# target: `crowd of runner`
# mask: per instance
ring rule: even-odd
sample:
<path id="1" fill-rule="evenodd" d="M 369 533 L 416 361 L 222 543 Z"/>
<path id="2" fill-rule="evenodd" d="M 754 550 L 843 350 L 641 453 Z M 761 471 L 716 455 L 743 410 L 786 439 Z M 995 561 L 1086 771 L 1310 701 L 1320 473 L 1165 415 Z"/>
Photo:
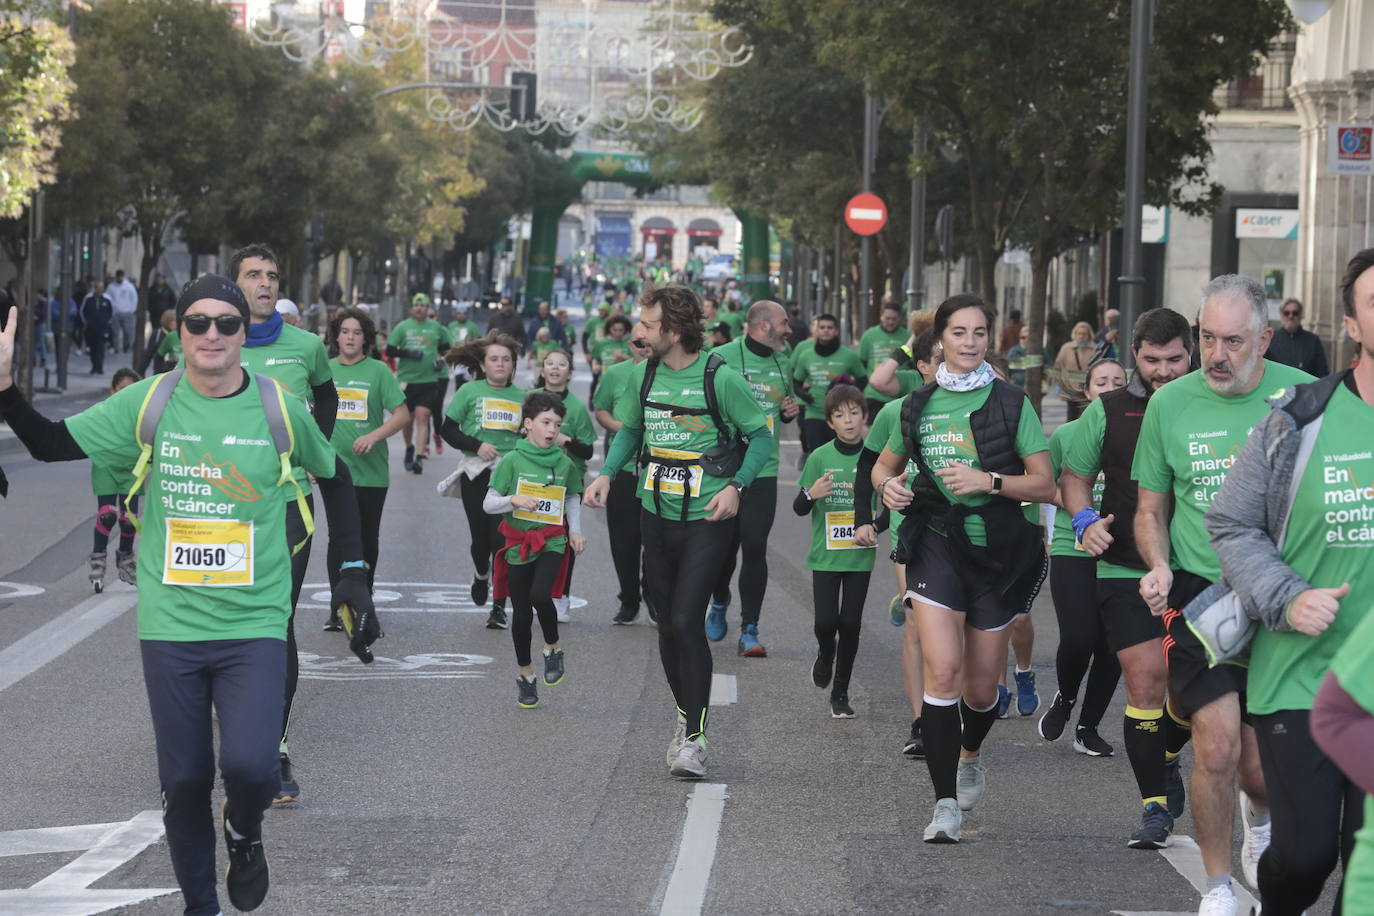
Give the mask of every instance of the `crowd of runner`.
<path id="1" fill-rule="evenodd" d="M 252 244 L 183 289 L 166 323 L 163 373 L 116 372 L 108 399 L 61 423 L 42 418 L 11 385 L 15 316 L 0 335 L 0 414 L 40 460 L 90 460 L 96 508 L 90 582 L 102 589 L 112 534 L 118 578 L 139 588 L 138 632 L 157 746 L 169 850 L 188 914 L 219 914 L 214 865 L 212 703 L 218 717 L 229 902 L 251 911 L 268 892 L 263 811 L 301 798 L 288 746 L 297 675 L 294 614 L 309 563 L 317 485 L 327 521 L 331 630 L 366 664 L 382 631 L 370 598 L 392 465 L 386 439 L 404 435 L 403 472 L 417 475 L 445 443 L 457 454 L 438 492 L 461 500 L 469 534 L 472 603 L 487 610 L 486 627 L 511 630 L 517 706 L 530 710 L 571 672 L 561 637 L 589 510 L 604 510 L 619 594 L 605 622 L 653 621 L 673 706 L 665 766 L 675 778 L 705 777 L 713 643 L 725 640 L 738 594 L 737 652 L 767 658 L 760 631 L 771 547 L 804 555 L 811 578 L 816 648 L 810 676 L 837 720 L 856 716 L 849 692 L 874 567 L 891 563 L 897 584 L 886 618 L 902 628 L 901 677 L 913 719 L 899 750 L 927 763 L 932 811 L 924 841 L 955 844 L 996 778 L 983 756 L 998 718 L 1036 715 L 1041 739 L 1058 742 L 1073 723 L 1073 750 L 1097 758 L 1116 753 L 1099 731 L 1121 679 L 1127 692 L 1121 732 L 1141 812 L 1121 833 L 1130 848 L 1164 849 L 1185 807 L 1192 813 L 1207 880 L 1199 914 L 1235 914 L 1232 835 L 1241 814 L 1240 872 L 1270 915 L 1304 912 L 1341 862 L 1347 914 L 1374 902 L 1374 818 L 1363 827 L 1374 782 L 1374 620 L 1361 600 L 1374 573 L 1374 248 L 1355 255 L 1342 281 L 1345 330 L 1361 351 L 1353 367 L 1320 377 L 1264 357 L 1273 337 L 1265 288 L 1238 274 L 1212 279 L 1196 302 L 1146 311 L 1129 330 L 1130 363 L 1120 360 L 1110 314 L 1101 335 L 1076 327 L 1050 376 L 1069 403 L 1069 419 L 1047 437 L 1026 385 L 1028 332 L 1014 312 L 999 338 L 996 312 L 971 293 L 909 315 L 891 301 L 850 349 L 835 315 L 817 314 L 806 329 L 780 303 L 705 295 L 675 282 L 612 290 L 590 313 L 581 334 L 545 302 L 527 319 L 506 299 L 482 328 L 464 308 L 441 324 L 427 295 L 415 295 L 408 318 L 383 334 L 368 308 L 336 308 L 323 336 L 303 329 L 279 303 L 279 260 L 267 247 Z M 1032 605 L 1047 577 L 1058 626 L 1054 697 L 1042 707 L 1031 667 Z M 771 535 L 780 498 L 809 523 L 810 544 L 781 544 Z M 801 448 L 799 483 L 780 483 L 780 442 L 792 422 Z M 587 403 L 569 390 L 579 353 L 592 379 Z M 542 673 L 533 668 L 535 622 L 542 638 Z M 518 386 L 522 359 L 537 377 L 528 391 Z M 1312 354 L 1284 348 L 1310 369 Z"/>

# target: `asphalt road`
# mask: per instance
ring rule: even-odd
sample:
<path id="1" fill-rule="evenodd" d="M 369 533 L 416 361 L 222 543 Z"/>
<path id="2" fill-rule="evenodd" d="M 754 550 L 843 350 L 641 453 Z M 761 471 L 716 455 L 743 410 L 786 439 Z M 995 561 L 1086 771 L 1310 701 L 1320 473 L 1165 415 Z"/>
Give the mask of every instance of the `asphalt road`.
<path id="1" fill-rule="evenodd" d="M 708 780 L 699 786 L 669 778 L 662 759 L 674 718 L 650 625 L 611 627 L 616 591 L 603 512 L 588 512 L 590 549 L 578 563 L 573 592 L 587 600 L 563 631 L 569 676 L 531 712 L 516 707 L 510 634 L 483 629 L 484 613 L 468 602 L 468 539 L 460 506 L 434 493 L 453 456 L 434 458 L 422 477 L 401 473 L 397 438 L 377 578 L 386 634 L 369 669 L 352 661 L 340 636 L 320 631 L 326 611 L 322 586 L 306 588 L 297 619 L 303 670 L 291 746 L 304 799 L 297 806 L 268 812 L 265 833 L 273 889 L 261 912 L 270 914 L 665 913 L 1171 913 L 1196 911 L 1198 861 L 1186 815 L 1167 854 L 1128 850 L 1123 842 L 1138 823 L 1139 807 L 1125 755 L 1094 760 L 1038 739 L 1034 717 L 998 722 L 988 741 L 989 790 L 957 846 L 927 846 L 919 839 L 934 803 L 924 765 L 899 755 L 910 720 L 897 665 L 901 633 L 886 621 L 893 576 L 883 562 L 874 575 L 851 696 L 858 719 L 831 720 L 824 693 L 811 685 L 810 577 L 804 566 L 809 523 L 792 515 L 797 448 L 785 444 L 761 633 L 770 657 L 747 660 L 736 655 L 737 608 L 731 608 L 731 634 L 715 648 L 718 700 L 711 719 Z M 155 756 L 137 655 L 133 588 L 115 583 L 93 598 L 85 574 L 92 506 L 86 465 L 42 465 L 8 451 L 3 460 L 13 488 L 0 517 L 0 914 L 181 913 L 160 828 Z M 1035 665 L 1044 702 L 1053 695 L 1056 628 L 1047 588 L 1036 606 Z M 1119 751 L 1123 689 L 1101 729 Z M 309 582 L 324 582 L 324 538 L 315 541 Z"/>

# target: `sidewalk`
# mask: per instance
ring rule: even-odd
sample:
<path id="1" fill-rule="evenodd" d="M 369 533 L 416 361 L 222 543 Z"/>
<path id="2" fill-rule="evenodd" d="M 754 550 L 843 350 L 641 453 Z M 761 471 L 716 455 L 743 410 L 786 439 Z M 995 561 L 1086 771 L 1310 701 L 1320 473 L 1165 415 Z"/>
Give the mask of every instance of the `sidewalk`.
<path id="1" fill-rule="evenodd" d="M 63 392 L 41 390 L 44 384 L 44 368 L 36 366 L 34 370 L 34 407 L 48 419 L 64 419 L 97 402 L 108 395 L 111 378 L 117 369 L 131 366 L 132 353 L 117 352 L 107 353 L 104 362 L 104 373 L 98 376 L 90 374 L 90 360 L 88 355 L 73 350 L 69 353 L 67 387 Z M 8 426 L 0 425 L 0 455 L 22 453 L 24 449 Z M 50 354 L 48 362 L 48 384 L 55 387 L 57 382 L 56 359 Z"/>

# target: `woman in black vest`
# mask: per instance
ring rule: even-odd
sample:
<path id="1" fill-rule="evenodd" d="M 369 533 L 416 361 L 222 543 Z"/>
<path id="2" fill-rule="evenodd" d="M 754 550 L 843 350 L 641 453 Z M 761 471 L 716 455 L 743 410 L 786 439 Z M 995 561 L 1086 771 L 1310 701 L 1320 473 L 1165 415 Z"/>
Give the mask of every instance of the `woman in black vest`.
<path id="1" fill-rule="evenodd" d="M 924 696 L 921 716 L 929 770 L 937 799 L 934 816 L 923 837 L 927 842 L 952 843 L 960 839 L 962 812 L 972 809 L 984 791 L 986 774 L 979 759 L 981 745 L 996 718 L 998 676 L 1005 664 L 1011 622 L 1040 584 L 1044 553 L 1041 529 L 1026 518 L 1020 502 L 1052 502 L 1056 495 L 1047 443 L 1037 416 L 1020 388 L 999 380 L 985 360 L 995 315 L 977 295 L 959 294 L 939 305 L 932 328 L 946 355 L 935 381 L 911 393 L 903 404 L 902 420 L 878 459 L 871 478 L 888 509 L 903 513 L 896 559 L 907 562 L 907 603 L 916 613 L 924 662 Z M 905 469 L 910 457 L 922 472 L 910 490 Z"/>

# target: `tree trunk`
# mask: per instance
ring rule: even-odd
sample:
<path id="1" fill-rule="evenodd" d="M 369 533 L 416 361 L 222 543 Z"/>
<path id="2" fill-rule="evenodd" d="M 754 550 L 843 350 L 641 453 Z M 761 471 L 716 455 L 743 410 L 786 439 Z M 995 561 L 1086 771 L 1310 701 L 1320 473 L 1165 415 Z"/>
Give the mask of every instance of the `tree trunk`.
<path id="1" fill-rule="evenodd" d="M 140 266 L 138 285 L 138 302 L 136 310 L 132 366 L 136 369 L 143 365 L 144 355 L 147 342 L 145 335 L 148 313 L 147 291 L 149 280 L 163 252 L 162 246 L 150 247 L 145 240 Z"/>
<path id="2" fill-rule="evenodd" d="M 1026 326 L 1029 334 L 1028 363 L 1026 374 L 1026 390 L 1031 402 L 1038 414 L 1042 413 L 1043 345 L 1047 300 L 1047 285 L 1050 265 L 1053 259 L 1053 252 L 1049 242 L 1042 240 L 1033 247 L 1030 254 L 1032 269 L 1026 320 Z"/>

